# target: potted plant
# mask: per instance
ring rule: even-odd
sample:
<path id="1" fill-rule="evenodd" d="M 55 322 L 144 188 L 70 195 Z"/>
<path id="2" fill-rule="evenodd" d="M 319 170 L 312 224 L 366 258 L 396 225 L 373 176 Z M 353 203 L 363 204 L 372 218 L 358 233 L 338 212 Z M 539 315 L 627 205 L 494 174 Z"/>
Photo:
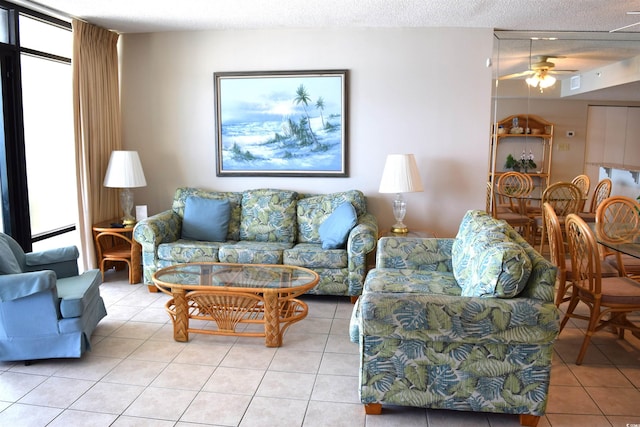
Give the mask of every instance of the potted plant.
<path id="1" fill-rule="evenodd" d="M 506 159 L 505 166 L 504 164 L 505 169 L 512 169 L 515 171 L 519 171 L 520 169 L 520 162 L 516 161 L 512 154 L 509 154 Z"/>

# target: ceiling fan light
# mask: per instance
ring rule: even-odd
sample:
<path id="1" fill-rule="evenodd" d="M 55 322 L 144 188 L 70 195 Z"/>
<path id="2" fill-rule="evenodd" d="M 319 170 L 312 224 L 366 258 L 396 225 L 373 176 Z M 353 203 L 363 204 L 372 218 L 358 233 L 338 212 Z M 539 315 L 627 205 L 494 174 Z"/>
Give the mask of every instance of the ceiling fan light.
<path id="1" fill-rule="evenodd" d="M 556 78 L 550 75 L 546 75 L 540 80 L 539 84 L 541 88 L 546 88 L 550 87 L 554 85 L 556 81 Z"/>
<path id="2" fill-rule="evenodd" d="M 537 75 L 534 75 L 534 76 L 527 78 L 526 81 L 527 84 L 532 87 L 537 87 L 540 80 Z"/>

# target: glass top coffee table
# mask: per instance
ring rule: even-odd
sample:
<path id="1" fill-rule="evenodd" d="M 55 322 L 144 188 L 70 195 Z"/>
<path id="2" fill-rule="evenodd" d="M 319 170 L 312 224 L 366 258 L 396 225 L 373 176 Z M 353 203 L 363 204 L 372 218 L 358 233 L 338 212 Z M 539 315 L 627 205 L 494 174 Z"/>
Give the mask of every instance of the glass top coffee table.
<path id="1" fill-rule="evenodd" d="M 282 345 L 282 336 L 288 326 L 306 317 L 308 310 L 307 304 L 295 298 L 316 286 L 319 279 L 318 273 L 302 267 L 282 265 L 207 263 L 188 263 L 175 265 L 158 270 L 152 277 L 156 287 L 161 291 L 173 297 L 164 305 L 173 322 L 175 340 L 185 342 L 189 340 L 189 332 L 207 334 L 259 337 L 265 337 L 265 346 L 270 347 L 278 347 Z M 190 326 L 190 319 L 215 322 L 217 329 L 203 329 Z M 264 331 L 260 332 L 240 327 L 249 324 L 264 324 Z"/>

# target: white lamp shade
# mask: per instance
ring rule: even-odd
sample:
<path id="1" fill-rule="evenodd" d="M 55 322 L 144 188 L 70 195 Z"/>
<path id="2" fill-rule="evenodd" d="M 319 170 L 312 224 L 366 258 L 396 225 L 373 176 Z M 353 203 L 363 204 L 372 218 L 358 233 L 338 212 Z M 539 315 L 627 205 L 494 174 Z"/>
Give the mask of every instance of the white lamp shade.
<path id="1" fill-rule="evenodd" d="M 423 191 L 422 183 L 417 166 L 415 158 L 413 154 L 392 154 L 387 156 L 385 165 L 379 189 L 379 193 L 395 193 L 418 192 Z"/>
<path id="2" fill-rule="evenodd" d="M 126 188 L 143 187 L 147 185 L 142 166 L 137 151 L 112 151 L 103 184 L 105 187 L 122 188 Z"/>

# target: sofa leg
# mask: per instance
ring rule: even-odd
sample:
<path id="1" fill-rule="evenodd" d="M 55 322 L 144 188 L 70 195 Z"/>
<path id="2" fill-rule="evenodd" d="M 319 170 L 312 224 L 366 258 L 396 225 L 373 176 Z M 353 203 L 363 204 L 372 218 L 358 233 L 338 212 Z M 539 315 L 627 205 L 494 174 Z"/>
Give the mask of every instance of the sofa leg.
<path id="1" fill-rule="evenodd" d="M 154 293 L 158 292 L 158 288 L 154 285 L 151 284 L 146 286 L 148 286 L 148 291 L 152 293 Z"/>
<path id="2" fill-rule="evenodd" d="M 382 411 L 382 405 L 379 403 L 372 403 L 368 404 L 365 404 L 365 411 L 367 415 L 380 415 Z"/>
<path id="3" fill-rule="evenodd" d="M 350 296 L 350 300 L 351 304 L 355 304 L 357 301 L 359 297 L 360 296 Z"/>
<path id="4" fill-rule="evenodd" d="M 523 426 L 536 427 L 539 421 L 540 417 L 528 414 L 520 414 L 519 417 L 520 424 Z"/>

